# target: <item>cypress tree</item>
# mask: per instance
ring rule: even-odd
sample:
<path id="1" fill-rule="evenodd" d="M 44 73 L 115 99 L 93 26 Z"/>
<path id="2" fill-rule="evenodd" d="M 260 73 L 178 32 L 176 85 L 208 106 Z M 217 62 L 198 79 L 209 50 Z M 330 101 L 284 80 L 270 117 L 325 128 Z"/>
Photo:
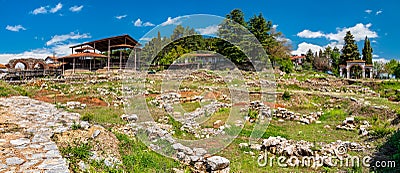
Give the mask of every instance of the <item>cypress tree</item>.
<path id="1" fill-rule="evenodd" d="M 372 64 L 372 51 L 373 53 L 372 47 L 371 47 L 369 38 L 367 36 L 365 37 L 364 46 L 362 50 L 362 55 L 363 55 L 362 59 L 367 62 L 365 63 L 367 64 Z"/>

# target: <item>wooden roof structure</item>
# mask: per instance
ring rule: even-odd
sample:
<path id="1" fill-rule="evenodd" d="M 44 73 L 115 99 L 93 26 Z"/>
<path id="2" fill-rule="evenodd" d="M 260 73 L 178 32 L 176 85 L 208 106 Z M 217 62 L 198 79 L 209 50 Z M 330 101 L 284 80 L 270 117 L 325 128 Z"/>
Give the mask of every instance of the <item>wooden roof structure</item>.
<path id="1" fill-rule="evenodd" d="M 60 57 L 63 59 L 73 58 L 86 57 L 101 58 L 107 58 L 107 56 L 105 56 L 105 55 L 92 52 L 81 52 L 83 53 L 78 53 L 69 55 L 64 57 Z"/>
<path id="2" fill-rule="evenodd" d="M 101 52 L 105 52 L 109 50 L 109 47 L 112 51 L 113 49 L 126 48 L 132 48 L 136 46 L 140 46 L 140 43 L 134 39 L 130 36 L 126 34 L 127 35 L 116 36 L 102 39 L 84 43 L 72 46 L 70 48 L 74 49 L 76 48 L 80 48 L 84 46 L 89 46 Z"/>
<path id="3" fill-rule="evenodd" d="M 6 69 L 7 67 L 5 65 L 1 64 L 0 65 L 0 69 Z"/>

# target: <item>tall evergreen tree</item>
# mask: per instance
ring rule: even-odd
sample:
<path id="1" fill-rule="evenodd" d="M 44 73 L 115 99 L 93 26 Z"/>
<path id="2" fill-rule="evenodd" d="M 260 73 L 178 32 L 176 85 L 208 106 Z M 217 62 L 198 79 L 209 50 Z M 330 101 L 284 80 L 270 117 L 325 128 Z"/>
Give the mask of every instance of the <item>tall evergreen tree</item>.
<path id="1" fill-rule="evenodd" d="M 237 63 L 243 63 L 247 61 L 246 56 L 237 46 L 233 45 L 234 44 L 245 45 L 247 44 L 243 44 L 243 39 L 248 37 L 242 35 L 247 32 L 246 31 L 247 24 L 245 21 L 243 12 L 239 9 L 235 9 L 230 12 L 230 13 L 226 15 L 226 19 L 219 25 L 218 33 L 217 33 L 220 38 L 225 39 L 223 40 L 219 40 L 218 47 L 218 52 L 228 57 L 232 62 Z M 228 40 L 232 42 L 231 43 L 226 41 L 224 40 Z"/>
<path id="2" fill-rule="evenodd" d="M 311 49 L 309 49 L 306 54 L 306 62 L 312 63 L 313 59 L 314 59 L 314 55 Z"/>
<path id="3" fill-rule="evenodd" d="M 346 35 L 344 38 L 345 44 L 343 48 L 342 49 L 342 55 L 340 60 L 340 64 L 346 64 L 346 61 L 352 60 L 356 60 L 360 59 L 360 54 L 356 42 L 355 44 L 354 36 L 352 35 L 350 31 L 347 31 Z"/>
<path id="4" fill-rule="evenodd" d="M 334 47 L 332 52 L 331 55 L 332 65 L 331 63 L 332 68 L 332 72 L 338 75 L 339 73 L 339 64 L 340 54 L 340 50 L 336 47 Z"/>
<path id="5" fill-rule="evenodd" d="M 373 53 L 372 47 L 371 47 L 369 38 L 367 36 L 365 37 L 364 46 L 362 50 L 362 58 L 365 62 L 366 60 L 366 64 L 372 64 L 372 51 Z"/>

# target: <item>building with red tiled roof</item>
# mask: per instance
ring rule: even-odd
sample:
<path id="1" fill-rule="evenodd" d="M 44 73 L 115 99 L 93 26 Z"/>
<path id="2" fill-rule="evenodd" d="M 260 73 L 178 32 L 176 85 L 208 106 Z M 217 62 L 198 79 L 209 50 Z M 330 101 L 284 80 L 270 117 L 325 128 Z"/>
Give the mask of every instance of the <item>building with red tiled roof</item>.
<path id="1" fill-rule="evenodd" d="M 304 56 L 306 55 L 300 55 L 302 56 L 294 55 L 296 56 L 293 56 L 292 55 L 291 60 L 295 66 L 302 65 L 304 62 L 306 57 Z"/>

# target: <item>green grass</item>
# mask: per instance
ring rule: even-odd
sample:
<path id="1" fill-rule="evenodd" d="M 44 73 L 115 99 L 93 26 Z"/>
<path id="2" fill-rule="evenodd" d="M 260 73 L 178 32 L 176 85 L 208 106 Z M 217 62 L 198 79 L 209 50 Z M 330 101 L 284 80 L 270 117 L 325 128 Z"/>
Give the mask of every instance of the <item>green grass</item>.
<path id="1" fill-rule="evenodd" d="M 200 102 L 185 102 L 187 103 L 174 104 L 173 106 L 175 111 L 177 112 L 181 112 L 183 116 L 184 111 L 185 112 L 192 112 L 196 110 L 196 109 L 201 107 Z"/>
<path id="2" fill-rule="evenodd" d="M 5 97 L 18 95 L 25 96 L 31 96 L 31 92 L 27 90 L 27 87 L 25 87 L 17 85 L 13 86 L 3 81 L 0 81 L 0 97 Z"/>
<path id="3" fill-rule="evenodd" d="M 324 113 L 319 119 L 321 121 L 342 121 L 349 115 L 341 109 L 334 109 Z"/>
<path id="4" fill-rule="evenodd" d="M 210 128 L 213 127 L 213 123 L 218 120 L 220 120 L 224 122 L 226 122 L 230 114 L 231 110 L 230 108 L 220 108 L 219 110 L 212 115 L 207 117 L 202 117 L 207 120 L 203 121 L 205 120 L 200 120 L 198 121 L 203 122 L 201 125 L 202 127 L 206 127 Z"/>
<path id="5" fill-rule="evenodd" d="M 147 172 L 151 173 L 156 172 L 172 172 L 172 168 L 184 168 L 178 162 L 170 158 L 161 155 L 149 149 L 148 149 L 146 145 L 135 138 L 131 139 L 126 135 L 116 133 L 116 137 L 120 142 L 119 146 L 123 164 L 122 165 L 122 169 L 129 172 Z"/>
<path id="6" fill-rule="evenodd" d="M 169 120 L 168 124 L 172 125 L 173 129 L 175 133 L 174 132 L 173 137 L 181 139 L 186 139 L 190 140 L 191 139 L 195 139 L 195 136 L 192 134 L 180 129 L 182 127 L 182 123 L 178 121 L 177 121 L 172 117 L 169 115 L 168 115 L 169 117 L 168 121 Z"/>
<path id="7" fill-rule="evenodd" d="M 89 162 L 89 158 L 92 154 L 89 150 L 93 147 L 88 143 L 80 143 L 82 144 L 67 145 L 69 146 L 60 149 L 60 151 L 64 158 L 67 158 L 70 163 L 69 162 L 70 169 L 74 171 L 75 172 L 79 171 L 79 167 L 78 165 L 79 161 Z"/>
<path id="8" fill-rule="evenodd" d="M 87 107 L 87 108 L 80 110 L 73 110 L 81 114 L 81 119 L 85 121 L 89 121 L 91 123 L 95 123 L 103 125 L 118 124 L 125 124 L 125 123 L 120 117 L 124 112 L 122 108 L 108 107 Z"/>

